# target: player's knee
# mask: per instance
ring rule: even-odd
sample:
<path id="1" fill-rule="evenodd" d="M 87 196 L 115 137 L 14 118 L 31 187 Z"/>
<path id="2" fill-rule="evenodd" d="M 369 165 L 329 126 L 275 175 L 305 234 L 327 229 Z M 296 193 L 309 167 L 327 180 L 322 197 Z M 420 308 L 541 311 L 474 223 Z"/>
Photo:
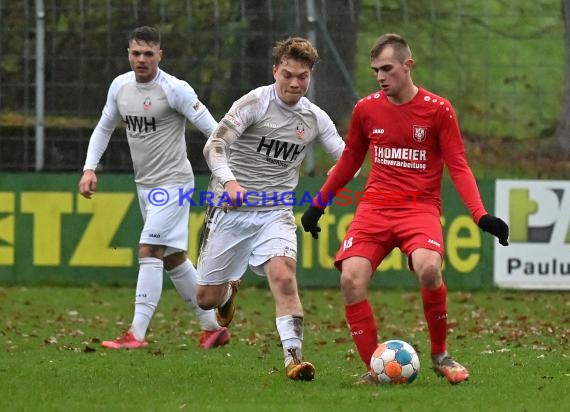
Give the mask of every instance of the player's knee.
<path id="1" fill-rule="evenodd" d="M 423 267 L 420 274 L 418 272 L 420 283 L 423 288 L 432 289 L 436 288 L 440 286 L 442 282 L 442 275 L 441 270 L 439 265 L 434 264 L 430 264 Z"/>
<path id="2" fill-rule="evenodd" d="M 197 303 L 200 308 L 204 310 L 208 310 L 216 308 L 218 306 L 218 302 L 215 294 L 211 293 L 212 292 L 209 287 L 205 286 L 197 285 L 196 297 Z"/>
<path id="3" fill-rule="evenodd" d="M 185 252 L 176 252 L 163 258 L 165 270 L 170 271 L 182 264 L 188 259 Z"/>
<path id="4" fill-rule="evenodd" d="M 352 293 L 367 289 L 366 288 L 367 283 L 363 279 L 362 275 L 356 271 L 348 270 L 342 270 L 340 281 L 341 285 L 341 289 L 347 293 Z"/>
<path id="5" fill-rule="evenodd" d="M 284 271 L 279 273 L 273 274 L 272 278 L 272 282 L 276 287 L 279 291 L 280 294 L 287 295 L 293 295 L 297 294 L 297 286 L 296 279 L 294 274 L 287 271 Z"/>
<path id="6" fill-rule="evenodd" d="M 373 275 L 373 270 L 370 262 L 368 259 L 360 257 L 350 257 L 342 261 L 341 268 L 341 276 L 340 280 L 341 284 L 341 288 L 345 297 L 348 301 L 352 301 L 356 299 L 362 299 L 366 294 L 369 282 Z"/>

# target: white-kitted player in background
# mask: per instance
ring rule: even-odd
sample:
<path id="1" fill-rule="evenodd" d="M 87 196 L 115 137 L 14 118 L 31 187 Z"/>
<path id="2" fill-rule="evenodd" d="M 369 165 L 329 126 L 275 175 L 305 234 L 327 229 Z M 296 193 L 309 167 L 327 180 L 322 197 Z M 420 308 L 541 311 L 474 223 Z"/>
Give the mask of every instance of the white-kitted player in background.
<path id="1" fill-rule="evenodd" d="M 126 127 L 126 133 L 132 158 L 139 203 L 144 223 L 139 243 L 139 269 L 136 290 L 134 316 L 130 328 L 117 339 L 101 342 L 104 347 L 113 349 L 146 347 L 145 336 L 161 295 L 164 269 L 169 276 L 179 294 L 197 314 L 202 330 L 199 340 L 201 348 L 211 348 L 229 343 L 230 331 L 216 323 L 214 310 L 203 311 L 196 303 L 196 270 L 187 255 L 188 243 L 189 202 L 179 203 L 179 188 L 186 193 L 194 187 L 194 177 L 192 168 L 187 156 L 185 137 L 185 124 L 187 119 L 205 135 L 209 136 L 217 124 L 207 108 L 201 103 L 192 87 L 186 82 L 178 79 L 161 70 L 158 66 L 162 57 L 160 33 L 156 28 L 145 26 L 133 29 L 128 44 L 128 57 L 132 70 L 115 78 L 109 88 L 107 100 L 100 119 L 90 138 L 83 175 L 79 183 L 79 192 L 89 200 L 97 189 L 97 179 L 95 171 L 117 124 L 122 121 Z"/>

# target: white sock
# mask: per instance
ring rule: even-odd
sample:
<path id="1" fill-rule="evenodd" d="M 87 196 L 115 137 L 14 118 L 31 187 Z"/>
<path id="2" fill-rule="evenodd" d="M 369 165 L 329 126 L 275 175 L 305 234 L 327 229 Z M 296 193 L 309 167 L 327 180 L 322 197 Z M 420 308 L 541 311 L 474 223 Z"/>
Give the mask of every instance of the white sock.
<path id="1" fill-rule="evenodd" d="M 163 261 L 157 258 L 151 257 L 139 258 L 139 271 L 136 289 L 135 304 L 135 312 L 130 330 L 138 340 L 144 340 L 150 321 L 158 304 L 161 295 L 163 279 Z"/>
<path id="2" fill-rule="evenodd" d="M 195 312 L 198 318 L 202 330 L 216 330 L 220 328 L 216 320 L 214 310 L 203 310 L 198 306 L 196 296 L 196 288 L 197 290 L 196 279 L 197 275 L 196 270 L 191 261 L 188 258 L 187 260 L 170 271 L 166 271 L 179 294 L 187 304 L 189 308 Z"/>
<path id="3" fill-rule="evenodd" d="M 294 349 L 299 360 L 302 360 L 303 323 L 303 317 L 295 315 L 287 315 L 276 318 L 276 324 L 278 333 L 279 333 L 283 348 L 285 365 L 287 365 L 294 359 L 289 349 Z"/>

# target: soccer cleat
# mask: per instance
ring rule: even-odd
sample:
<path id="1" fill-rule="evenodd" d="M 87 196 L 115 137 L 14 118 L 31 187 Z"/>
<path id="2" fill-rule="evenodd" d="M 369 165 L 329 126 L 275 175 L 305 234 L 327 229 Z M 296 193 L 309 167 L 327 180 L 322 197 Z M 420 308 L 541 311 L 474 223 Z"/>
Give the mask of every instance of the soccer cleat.
<path id="1" fill-rule="evenodd" d="M 294 380 L 302 380 L 309 381 L 314 379 L 315 372 L 315 368 L 311 363 L 302 361 L 298 363 L 292 360 L 286 367 L 286 373 L 288 378 Z"/>
<path id="2" fill-rule="evenodd" d="M 296 350 L 295 348 L 288 349 L 288 350 L 292 357 L 292 360 L 287 364 L 286 369 L 286 374 L 289 379 L 296 380 L 302 380 L 309 381 L 314 379 L 315 371 L 315 367 L 311 363 L 302 361 L 297 357 Z"/>
<path id="3" fill-rule="evenodd" d="M 456 361 L 449 355 L 446 355 L 438 362 L 432 358 L 433 362 L 433 368 L 437 375 L 445 377 L 451 384 L 457 384 L 464 381 L 468 380 L 469 376 L 469 373 L 467 369 Z"/>
<path id="4" fill-rule="evenodd" d="M 200 335 L 199 342 L 199 346 L 204 349 L 210 349 L 228 344 L 230 340 L 231 336 L 229 330 L 225 327 L 216 330 L 210 331 L 202 331 Z"/>
<path id="5" fill-rule="evenodd" d="M 216 309 L 216 319 L 219 325 L 223 327 L 227 327 L 232 321 L 235 313 L 235 300 L 240 283 L 238 279 L 237 281 L 229 281 L 228 283 L 231 290 L 231 295 L 228 301 L 223 305 L 217 308 Z"/>
<path id="6" fill-rule="evenodd" d="M 141 341 L 137 340 L 133 333 L 127 330 L 123 335 L 111 341 L 105 341 L 101 342 L 101 345 L 106 348 L 113 349 L 137 349 L 146 347 L 148 344 L 148 342 L 144 340 Z"/>
<path id="7" fill-rule="evenodd" d="M 379 381 L 376 377 L 372 372 L 369 371 L 364 374 L 360 376 L 356 382 L 353 384 L 358 385 L 374 385 L 379 384 Z"/>

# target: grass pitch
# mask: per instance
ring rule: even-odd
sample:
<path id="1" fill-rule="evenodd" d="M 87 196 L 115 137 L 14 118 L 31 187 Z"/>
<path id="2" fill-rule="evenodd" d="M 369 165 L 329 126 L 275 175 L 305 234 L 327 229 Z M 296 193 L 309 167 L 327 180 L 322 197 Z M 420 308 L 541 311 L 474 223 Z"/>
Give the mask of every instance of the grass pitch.
<path id="1" fill-rule="evenodd" d="M 284 374 L 280 344 L 275 328 L 273 299 L 266 288 L 241 287 L 237 302 L 238 311 L 231 328 L 233 336 L 230 345 L 209 351 L 200 350 L 197 345 L 199 329 L 194 315 L 189 313 L 174 289 L 165 289 L 147 339 L 152 342 L 146 349 L 115 351 L 103 349 L 99 341 L 118 336 L 131 320 L 134 288 L 91 287 L 87 288 L 35 287 L 0 287 L 0 411 L 346 411 L 371 410 L 394 411 L 496 411 L 536 411 L 563 410 L 570 406 L 570 292 L 449 292 L 449 345 L 451 353 L 471 370 L 471 380 L 453 387 L 430 371 L 428 340 L 418 293 L 407 291 L 373 291 L 370 296 L 380 327 L 381 340 L 396 338 L 413 343 L 423 363 L 418 378 L 410 385 L 355 387 L 352 382 L 364 371 L 345 324 L 341 296 L 338 290 L 303 290 L 301 294 L 305 309 L 305 358 L 315 364 L 318 373 L 314 382 L 295 382 L 287 380 Z"/>

